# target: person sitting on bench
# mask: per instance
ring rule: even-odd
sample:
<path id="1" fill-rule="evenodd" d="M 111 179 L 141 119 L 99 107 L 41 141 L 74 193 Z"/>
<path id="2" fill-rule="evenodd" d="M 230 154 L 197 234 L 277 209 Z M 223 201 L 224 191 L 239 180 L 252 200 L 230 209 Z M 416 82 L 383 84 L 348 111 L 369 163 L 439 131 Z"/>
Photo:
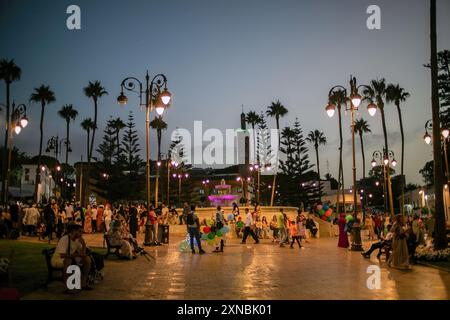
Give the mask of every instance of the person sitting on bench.
<path id="1" fill-rule="evenodd" d="M 63 268 L 64 283 L 67 284 L 67 268 L 71 265 L 82 265 L 81 271 L 82 273 L 81 284 L 83 290 L 92 290 L 93 288 L 87 285 L 88 277 L 91 267 L 91 259 L 87 254 L 86 249 L 86 243 L 82 237 L 83 229 L 81 225 L 73 224 L 69 224 L 67 228 L 67 234 L 60 238 L 57 245 L 53 257 L 52 255 L 51 263 L 54 268 Z"/>
<path id="2" fill-rule="evenodd" d="M 133 249 L 132 242 L 136 243 L 130 234 L 124 230 L 122 228 L 121 222 L 118 220 L 112 220 L 111 227 L 107 234 L 108 236 L 110 245 L 115 246 L 121 246 L 119 250 L 121 258 L 132 259 L 136 257 L 135 253 Z"/>
<path id="3" fill-rule="evenodd" d="M 362 254 L 364 258 L 370 258 L 371 253 L 377 249 L 379 249 L 377 256 L 378 260 L 381 256 L 382 252 L 381 250 L 385 247 L 387 251 L 391 247 L 393 235 L 393 233 L 389 232 L 384 239 L 383 239 L 382 235 L 380 241 L 372 244 L 369 250 L 361 253 Z"/>

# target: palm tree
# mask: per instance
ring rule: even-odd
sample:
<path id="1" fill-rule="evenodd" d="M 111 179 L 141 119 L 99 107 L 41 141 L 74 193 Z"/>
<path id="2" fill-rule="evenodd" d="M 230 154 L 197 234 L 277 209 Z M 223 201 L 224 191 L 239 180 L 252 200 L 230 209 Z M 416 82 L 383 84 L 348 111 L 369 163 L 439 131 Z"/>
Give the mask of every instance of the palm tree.
<path id="1" fill-rule="evenodd" d="M 347 102 L 347 98 L 345 92 L 342 90 L 335 90 L 330 97 L 330 103 L 335 104 L 337 107 L 338 112 L 339 134 L 340 141 L 339 150 L 339 164 L 338 185 L 336 206 L 336 210 L 338 213 L 340 209 L 339 202 L 340 191 L 342 191 L 342 201 L 343 205 L 344 213 L 346 212 L 345 201 L 345 189 L 343 167 L 343 161 L 342 157 L 343 147 L 342 121 L 341 109 L 343 104 L 344 106 Z"/>
<path id="2" fill-rule="evenodd" d="M 404 179 L 404 135 L 402 117 L 400 103 L 405 101 L 411 95 L 407 92 L 398 84 L 396 85 L 390 84 L 387 89 L 387 94 L 386 101 L 389 103 L 394 103 L 397 109 L 399 120 L 401 136 L 401 177 L 402 181 L 401 186 L 401 213 L 404 214 L 404 190 L 406 182 Z"/>
<path id="3" fill-rule="evenodd" d="M 278 140 L 277 161 L 277 167 L 278 165 L 278 156 L 280 145 L 280 141 L 281 137 L 280 134 L 280 130 L 279 119 L 284 116 L 288 113 L 288 110 L 283 106 L 279 100 L 275 101 L 277 102 L 272 102 L 270 106 L 267 107 L 266 115 L 275 118 L 278 135 Z M 274 175 L 272 189 L 271 201 L 270 205 L 273 206 L 276 184 L 276 172 Z"/>
<path id="4" fill-rule="evenodd" d="M 92 156 L 93 148 L 95 140 L 95 134 L 97 127 L 98 102 L 98 99 L 102 97 L 103 95 L 107 95 L 108 93 L 105 88 L 101 85 L 100 81 L 97 81 L 93 82 L 89 82 L 88 86 L 87 86 L 83 89 L 86 96 L 87 97 L 92 99 L 94 103 L 94 125 L 92 129 L 92 136 L 88 158 L 90 160 Z"/>
<path id="5" fill-rule="evenodd" d="M 367 121 L 362 118 L 360 119 L 355 120 L 354 127 L 355 132 L 359 134 L 360 140 L 362 157 L 363 169 L 363 182 L 365 179 L 365 175 L 366 171 L 365 166 L 366 162 L 365 161 L 365 156 L 363 138 L 363 134 L 366 133 L 371 133 L 371 130 L 369 125 Z"/>
<path id="6" fill-rule="evenodd" d="M 321 202 L 321 192 L 320 190 L 321 186 L 320 165 L 319 158 L 319 154 L 318 150 L 320 145 L 325 145 L 327 142 L 326 138 L 324 135 L 324 133 L 316 129 L 316 130 L 310 132 L 307 137 L 306 140 L 311 144 L 314 146 L 316 154 L 316 160 L 318 179 L 319 195 L 319 199 Z"/>
<path id="7" fill-rule="evenodd" d="M 75 119 L 78 115 L 78 111 L 72 107 L 74 106 L 70 104 L 67 105 L 65 105 L 58 111 L 58 115 L 66 121 L 66 154 L 65 161 L 67 165 L 68 163 L 68 159 L 69 145 L 70 147 L 69 140 L 70 142 L 69 135 L 70 121 Z"/>
<path id="8" fill-rule="evenodd" d="M 431 74 L 431 85 L 432 107 L 433 133 L 433 147 L 434 169 L 434 186 L 435 190 L 443 190 L 444 181 L 442 172 L 443 172 L 440 134 L 439 103 L 438 74 L 437 47 L 436 16 L 436 0 L 430 0 L 430 32 Z M 448 242 L 446 235 L 446 228 L 443 196 L 443 192 L 435 192 L 435 230 L 434 249 L 443 249 L 447 248 Z"/>
<path id="9" fill-rule="evenodd" d="M 85 118 L 81 123 L 81 128 L 87 132 L 87 141 L 86 148 L 87 146 L 88 167 L 86 173 L 86 177 L 83 184 L 84 184 L 84 191 L 85 189 L 84 195 L 84 199 L 80 199 L 82 200 L 81 201 L 84 206 L 86 197 L 89 193 L 88 189 L 89 183 L 88 184 L 89 179 L 90 159 L 88 155 L 89 155 L 90 147 L 90 133 L 94 128 L 94 123 L 91 118 Z"/>
<path id="10" fill-rule="evenodd" d="M 155 119 L 149 123 L 151 128 L 157 130 L 158 150 L 158 159 L 157 157 L 158 163 L 161 159 L 161 145 L 162 131 L 167 129 L 167 123 L 163 121 L 162 116 L 158 116 L 160 117 L 155 117 Z M 157 169 L 155 195 L 155 206 L 159 205 L 158 204 L 158 198 L 159 178 L 159 166 Z"/>
<path id="11" fill-rule="evenodd" d="M 381 115 L 383 132 L 384 138 L 384 149 L 386 153 L 384 156 L 386 156 L 389 151 L 387 134 L 386 125 L 384 108 L 387 95 L 387 89 L 386 82 L 384 78 L 380 79 L 372 80 L 369 87 L 364 89 L 364 94 L 367 99 L 371 102 L 375 102 L 380 111 Z M 392 199 L 392 193 L 390 179 L 390 174 L 388 174 L 388 194 L 389 204 L 391 215 L 393 215 L 394 211 Z"/>
<path id="12" fill-rule="evenodd" d="M 21 74 L 21 69 L 15 63 L 13 59 L 11 60 L 2 59 L 0 62 L 0 80 L 4 80 L 6 87 L 6 110 L 5 119 L 10 119 L 10 87 L 12 82 L 20 80 Z M 5 174 L 8 167 L 8 158 L 7 151 L 8 147 L 9 125 L 6 125 L 3 157 L 2 174 L 2 199 L 3 204 L 6 204 L 6 198 L 8 193 L 6 187 L 7 175 Z"/>
<path id="13" fill-rule="evenodd" d="M 119 118 L 119 117 L 111 121 L 111 128 L 113 128 L 114 129 L 116 134 L 117 152 L 117 159 L 119 158 L 120 152 L 120 137 L 119 139 L 120 134 L 120 130 L 124 129 L 126 125 L 125 124 L 122 120 L 123 119 Z"/>
<path id="14" fill-rule="evenodd" d="M 35 200 L 37 203 L 38 197 L 38 185 L 40 182 L 40 171 L 42 151 L 43 138 L 44 116 L 45 110 L 45 106 L 55 101 L 55 93 L 51 90 L 49 86 L 42 85 L 39 87 L 34 89 L 34 91 L 30 97 L 30 101 L 38 103 L 41 103 L 40 131 L 40 139 L 38 161 L 38 166 L 36 172 L 35 195 Z"/>
<path id="15" fill-rule="evenodd" d="M 246 122 L 252 126 L 254 142 L 254 161 L 258 162 L 257 155 L 257 150 L 256 137 L 255 126 L 261 122 L 261 117 L 254 111 L 249 111 L 246 115 Z"/>

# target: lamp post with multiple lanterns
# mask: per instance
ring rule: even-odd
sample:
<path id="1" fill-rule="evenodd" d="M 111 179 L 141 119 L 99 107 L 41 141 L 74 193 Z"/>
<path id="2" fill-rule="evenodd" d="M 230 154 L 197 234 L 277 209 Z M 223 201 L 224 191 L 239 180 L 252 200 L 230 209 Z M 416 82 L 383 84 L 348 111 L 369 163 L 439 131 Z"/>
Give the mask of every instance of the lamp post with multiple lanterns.
<path id="1" fill-rule="evenodd" d="M 383 167 L 383 187 L 384 201 L 385 213 L 387 210 L 387 206 L 386 201 L 389 201 L 390 214 L 392 218 L 394 214 L 393 209 L 393 202 L 392 193 L 390 192 L 388 198 L 386 195 L 388 190 L 390 190 L 391 181 L 390 176 L 390 165 L 391 163 L 393 168 L 397 165 L 397 161 L 395 160 L 395 156 L 393 151 L 389 150 L 387 151 L 383 147 L 383 152 L 379 151 L 374 151 L 371 163 L 372 168 L 375 168 L 377 164 L 378 164 L 376 160 L 380 160 Z"/>
<path id="2" fill-rule="evenodd" d="M 138 94 L 140 101 L 140 106 L 146 108 L 146 173 L 147 205 L 150 205 L 151 201 L 150 184 L 150 127 L 149 129 L 150 121 L 150 113 L 154 108 L 159 116 L 161 116 L 165 110 L 169 107 L 172 101 L 172 96 L 167 87 L 167 77 L 163 74 L 158 74 L 153 77 L 151 81 L 147 70 L 145 78 L 145 83 L 134 77 L 126 77 L 121 83 L 121 92 L 117 99 L 119 104 L 124 105 L 128 102 L 128 98 L 124 93 L 124 89 Z M 155 194 L 158 194 L 158 186 L 156 186 Z"/>
<path id="3" fill-rule="evenodd" d="M 450 134 L 450 130 L 446 128 L 441 128 L 441 136 L 443 141 L 444 153 L 445 169 L 446 167 L 447 184 L 449 180 L 449 169 L 447 151 L 447 140 Z M 430 145 L 432 141 L 432 137 L 428 131 L 432 131 L 433 127 L 432 121 L 430 118 L 425 124 L 425 130 L 424 141 L 429 145 Z"/>
<path id="4" fill-rule="evenodd" d="M 26 113 L 27 109 L 25 104 L 20 104 L 16 106 L 14 101 L 12 105 L 12 110 L 9 121 L 7 124 L 10 127 L 8 131 L 9 132 L 8 141 L 8 150 L 7 169 L 5 193 L 5 197 L 4 202 L 6 203 L 7 197 L 8 199 L 10 180 L 11 163 L 13 144 L 13 140 L 12 142 L 13 134 L 13 129 L 16 135 L 20 134 L 21 130 L 28 125 L 28 119 Z"/>
<path id="5" fill-rule="evenodd" d="M 271 171 L 271 166 L 270 164 L 266 164 L 263 166 L 262 166 L 258 163 L 250 166 L 249 169 L 252 172 L 256 172 L 257 174 L 257 184 L 256 203 L 259 204 L 260 204 L 260 180 L 261 172 L 267 171 Z"/>
<path id="6" fill-rule="evenodd" d="M 332 103 L 332 98 L 334 90 L 342 90 L 347 98 L 345 104 L 345 110 L 350 111 L 351 115 L 352 141 L 352 160 L 353 182 L 352 192 L 353 194 L 353 214 L 355 221 L 357 218 L 357 199 L 358 195 L 356 189 L 356 168 L 355 145 L 355 127 L 354 114 L 358 109 L 363 99 L 361 95 L 358 92 L 361 87 L 370 88 L 365 85 L 357 85 L 356 77 L 350 76 L 350 80 L 349 82 L 350 88 L 349 92 L 343 85 L 338 85 L 331 88 L 328 95 L 328 99 L 329 101 L 326 110 L 329 117 L 333 117 L 336 109 L 336 105 Z M 350 248 L 354 251 L 361 251 L 363 250 L 361 241 L 360 228 L 359 224 L 354 224 L 353 231 L 353 240 Z M 377 111 L 377 107 L 374 103 L 370 103 L 367 107 L 368 113 L 373 117 Z M 346 105 L 348 101 L 350 105 Z"/>

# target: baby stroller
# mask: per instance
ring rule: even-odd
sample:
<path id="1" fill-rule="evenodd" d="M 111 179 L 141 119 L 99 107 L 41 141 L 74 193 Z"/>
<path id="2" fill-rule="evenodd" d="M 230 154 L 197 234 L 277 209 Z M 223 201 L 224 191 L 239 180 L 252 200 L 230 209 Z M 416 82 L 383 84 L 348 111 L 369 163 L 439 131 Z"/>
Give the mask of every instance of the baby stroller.
<path id="1" fill-rule="evenodd" d="M 90 250 L 88 254 L 91 259 L 91 269 L 88 276 L 88 283 L 91 287 L 95 284 L 97 284 L 104 279 L 104 270 L 103 272 L 104 264 L 104 259 L 102 255 L 98 253 L 91 251 Z"/>

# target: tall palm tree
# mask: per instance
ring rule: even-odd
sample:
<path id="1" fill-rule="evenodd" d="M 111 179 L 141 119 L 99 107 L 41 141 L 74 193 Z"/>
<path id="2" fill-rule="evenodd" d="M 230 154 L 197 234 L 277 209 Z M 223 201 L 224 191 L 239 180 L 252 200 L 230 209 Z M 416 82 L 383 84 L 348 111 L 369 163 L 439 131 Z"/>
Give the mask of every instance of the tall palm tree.
<path id="1" fill-rule="evenodd" d="M 158 163 L 161 159 L 161 147 L 162 131 L 167 129 L 167 123 L 162 119 L 162 115 L 158 117 L 154 117 L 156 118 L 150 122 L 150 126 L 151 128 L 156 130 L 157 131 L 158 151 L 158 159 L 157 157 Z M 156 182 L 155 195 L 155 206 L 159 205 L 158 204 L 158 199 L 159 179 L 159 168 L 157 168 Z"/>
<path id="2" fill-rule="evenodd" d="M 115 130 L 116 135 L 117 151 L 117 159 L 119 158 L 120 152 L 120 131 L 125 128 L 126 125 L 125 124 L 122 120 L 123 119 L 119 118 L 119 117 L 111 121 L 111 128 Z"/>
<path id="3" fill-rule="evenodd" d="M 335 104 L 337 108 L 338 112 L 339 136 L 340 140 L 339 151 L 339 164 L 338 185 L 336 207 L 336 211 L 339 212 L 340 208 L 340 201 L 339 196 L 342 191 L 342 201 L 343 205 L 344 213 L 346 212 L 345 201 L 345 188 L 343 168 L 343 160 L 342 156 L 343 150 L 343 144 L 342 123 L 342 119 L 341 110 L 342 106 L 346 104 L 348 100 L 344 91 L 342 90 L 337 90 L 332 93 L 330 99 L 330 103 Z"/>
<path id="4" fill-rule="evenodd" d="M 89 193 L 88 186 L 89 188 L 89 182 L 88 184 L 89 179 L 90 159 L 88 155 L 89 155 L 90 149 L 90 133 L 94 128 L 94 123 L 91 118 L 85 118 L 81 123 L 81 128 L 87 132 L 87 144 L 86 144 L 88 167 L 86 171 L 86 177 L 83 182 L 84 187 L 84 191 L 85 191 L 83 195 L 84 199 L 80 199 L 83 205 L 85 204 L 85 200 L 87 197 Z"/>
<path id="5" fill-rule="evenodd" d="M 5 119 L 10 119 L 10 87 L 12 82 L 20 80 L 21 74 L 21 69 L 15 63 L 13 59 L 12 60 L 0 59 L 0 80 L 4 80 L 6 87 L 6 110 Z M 7 174 L 6 173 L 8 166 L 8 155 L 7 151 L 8 147 L 9 125 L 6 125 L 4 147 L 3 154 L 2 177 L 2 199 L 3 204 L 6 204 L 6 198 L 8 193 L 6 189 Z"/>
<path id="6" fill-rule="evenodd" d="M 396 85 L 390 84 L 387 89 L 387 94 L 386 101 L 389 103 L 394 103 L 397 109 L 399 120 L 400 129 L 401 135 L 401 181 L 402 179 L 401 188 L 401 213 L 404 214 L 404 190 L 406 183 L 404 179 L 404 134 L 402 118 L 400 103 L 405 101 L 411 95 L 407 92 L 398 84 Z"/>
<path id="7" fill-rule="evenodd" d="M 41 103 L 40 129 L 40 139 L 38 161 L 38 166 L 36 171 L 35 194 L 35 201 L 39 200 L 38 199 L 38 185 L 40 182 L 40 171 L 42 151 L 43 139 L 44 117 L 45 110 L 45 106 L 55 101 L 55 96 L 54 92 L 50 88 L 50 87 L 45 85 L 41 85 L 40 87 L 34 89 L 34 91 L 30 97 L 30 101 L 37 103 Z"/>
<path id="8" fill-rule="evenodd" d="M 431 85 L 432 107 L 433 133 L 433 147 L 434 169 L 434 184 L 435 190 L 443 190 L 444 180 L 443 182 L 443 172 L 440 134 L 439 103 L 438 74 L 437 47 L 436 16 L 436 0 L 430 0 L 430 34 L 431 72 Z M 443 192 L 435 192 L 435 232 L 434 247 L 437 249 L 443 249 L 447 248 L 448 242 L 446 235 L 446 228 L 444 207 L 443 196 Z"/>
<path id="9" fill-rule="evenodd" d="M 363 182 L 365 179 L 365 175 L 366 171 L 365 166 L 366 162 L 365 161 L 365 156 L 363 138 L 363 134 L 367 133 L 371 133 L 371 130 L 369 125 L 367 121 L 362 118 L 355 120 L 354 127 L 355 132 L 359 135 L 360 139 L 361 149 L 363 168 Z"/>
<path id="10" fill-rule="evenodd" d="M 285 116 L 288 112 L 288 110 L 283 106 L 279 100 L 275 101 L 277 102 L 272 102 L 270 106 L 267 107 L 266 115 L 275 118 L 278 135 L 278 143 L 277 158 L 276 156 L 277 162 L 277 167 L 278 165 L 278 156 L 280 145 L 281 136 L 280 135 L 280 128 L 279 121 L 281 117 Z M 276 186 L 276 174 L 275 172 L 273 179 L 272 192 L 271 197 L 271 201 L 270 205 L 273 206 L 274 199 Z"/>
<path id="11" fill-rule="evenodd" d="M 254 147 L 254 161 L 258 162 L 257 155 L 257 150 L 256 137 L 255 126 L 259 124 L 261 121 L 262 120 L 260 116 L 254 111 L 249 111 L 246 115 L 246 122 L 252 126 L 253 133 Z"/>
<path id="12" fill-rule="evenodd" d="M 88 159 L 91 159 L 93 150 L 93 148 L 95 141 L 95 134 L 97 127 L 98 102 L 98 99 L 102 97 L 103 95 L 107 95 L 108 93 L 105 88 L 101 85 L 100 81 L 95 81 L 93 82 L 89 82 L 88 86 L 87 86 L 83 89 L 84 93 L 88 98 L 92 98 L 92 99 L 94 103 L 94 126 L 92 129 L 92 136 L 89 153 L 88 155 Z"/>
<path id="13" fill-rule="evenodd" d="M 386 82 L 384 78 L 380 79 L 372 80 L 369 87 L 364 89 L 364 94 L 367 99 L 371 102 L 375 102 L 380 111 L 381 116 L 384 139 L 384 148 L 386 153 L 389 152 L 387 131 L 386 129 L 386 125 L 384 108 L 387 95 L 387 87 Z M 390 175 L 388 172 L 388 193 L 389 205 L 391 216 L 394 212 L 392 198 L 392 192 L 390 180 Z"/>
<path id="14" fill-rule="evenodd" d="M 70 104 L 66 105 L 65 105 L 58 111 L 58 115 L 66 121 L 66 152 L 65 161 L 67 165 L 68 163 L 68 155 L 69 149 L 70 143 L 69 145 L 70 138 L 69 140 L 70 126 L 70 121 L 75 119 L 78 115 L 78 111 L 72 107 L 74 106 Z"/>
<path id="15" fill-rule="evenodd" d="M 319 158 L 319 154 L 318 150 L 320 145 L 325 145 L 327 142 L 326 138 L 323 132 L 320 131 L 316 129 L 316 130 L 309 132 L 309 133 L 306 139 L 308 142 L 314 146 L 316 154 L 316 162 L 318 178 L 319 195 L 319 199 L 321 202 L 321 191 L 320 193 L 321 186 L 320 165 Z"/>

